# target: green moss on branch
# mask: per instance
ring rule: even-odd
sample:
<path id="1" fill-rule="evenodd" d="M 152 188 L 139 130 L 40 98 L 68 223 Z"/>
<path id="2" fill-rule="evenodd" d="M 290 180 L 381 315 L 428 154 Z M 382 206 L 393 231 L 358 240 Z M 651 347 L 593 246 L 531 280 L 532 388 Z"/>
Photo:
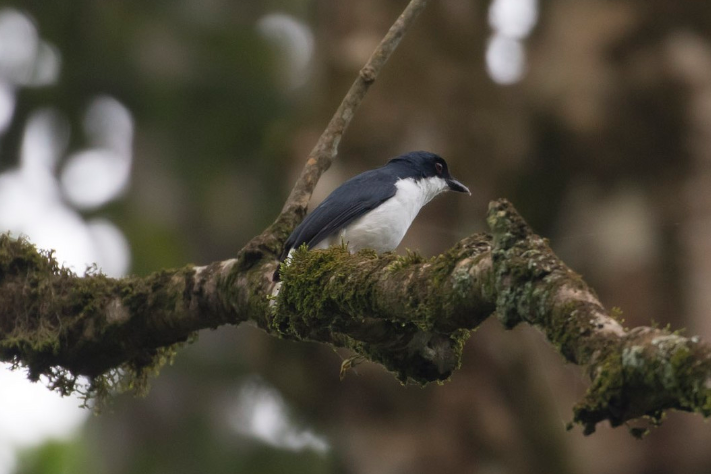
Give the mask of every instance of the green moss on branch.
<path id="1" fill-rule="evenodd" d="M 593 379 L 584 400 L 574 409 L 574 421 L 582 425 L 586 433 L 592 433 L 599 421 L 608 420 L 614 426 L 645 415 L 657 423 L 663 411 L 671 408 L 711 415 L 711 349 L 708 345 L 664 331 L 645 327 L 627 331 L 603 308 L 593 291 L 552 252 L 546 241 L 533 233 L 525 222 L 506 200 L 491 203 L 488 221 L 494 233 L 493 259 L 497 300 L 497 313 L 506 327 L 511 327 L 523 321 L 538 327 L 568 361 L 583 366 Z"/>
<path id="2" fill-rule="evenodd" d="M 313 251 L 301 249 L 294 253 L 291 264 L 284 267 L 281 273 L 283 283 L 274 308 L 269 330 L 282 337 L 333 343 L 337 342 L 369 359 L 380 363 L 396 374 L 400 380 L 421 383 L 444 380 L 459 366 L 464 339 L 494 308 L 478 290 L 488 267 L 486 256 L 491 241 L 487 236 L 477 235 L 466 239 L 443 255 L 427 260 L 415 254 L 400 257 L 393 254 L 378 256 L 371 250 L 352 255 L 343 247 Z"/>
<path id="3" fill-rule="evenodd" d="M 134 277 L 116 280 L 93 271 L 81 278 L 69 270 L 60 266 L 52 252 L 39 251 L 24 238 L 16 239 L 4 233 L 0 238 L 0 360 L 27 368 L 31 381 L 44 376 L 51 387 L 65 394 L 77 390 L 84 391 L 87 397 L 107 392 L 112 388 L 129 388 L 138 392 L 145 391 L 148 374 L 156 372 L 162 364 L 171 359 L 177 345 L 189 339 L 204 322 L 195 318 L 198 307 L 190 308 L 198 300 L 194 292 L 200 291 L 210 272 L 209 267 L 197 279 L 195 270 L 189 266 L 182 269 L 159 272 L 144 278 Z M 220 311 L 215 311 L 214 317 L 224 316 Z M 87 383 L 79 382 L 85 376 Z"/>
<path id="4" fill-rule="evenodd" d="M 637 417 L 647 417 L 657 424 L 664 410 L 673 409 L 696 412 L 706 417 L 711 416 L 711 353 L 709 346 L 693 338 L 689 339 L 657 329 L 639 328 L 629 332 L 619 345 L 611 347 L 594 368 L 593 382 L 584 399 L 574 409 L 575 421 L 583 425 L 586 433 L 594 432 L 596 424 L 607 418 L 614 427 Z"/>
<path id="5" fill-rule="evenodd" d="M 29 368 L 31 378 L 47 376 L 52 387 L 65 393 L 76 389 L 77 376 L 89 377 L 89 393 L 104 394 L 118 386 L 142 390 L 148 374 L 169 359 L 176 345 L 191 337 L 198 329 L 251 320 L 270 333 L 284 338 L 322 342 L 350 349 L 392 371 L 403 382 L 425 383 L 447 379 L 461 362 L 462 349 L 470 332 L 495 311 L 507 328 L 525 322 L 539 328 L 567 361 L 581 365 L 593 380 L 585 399 L 575 407 L 575 419 L 589 434 L 602 419 L 616 425 L 641 416 L 657 419 L 668 408 L 711 414 L 711 349 L 705 343 L 649 327 L 626 331 L 602 306 L 591 288 L 554 255 L 545 239 L 536 236 L 507 201 L 492 202 L 488 218 L 494 236 L 472 235 L 443 254 L 428 260 L 414 253 L 402 256 L 364 251 L 351 256 L 344 248 L 295 252 L 290 265 L 282 270 L 283 283 L 276 297 L 271 276 L 275 268 L 279 236 L 257 238 L 234 259 L 197 268 L 191 267 L 116 280 L 95 273 L 80 277 L 59 266 L 51 253 L 41 252 L 24 240 L 0 236 L 0 359 Z"/>

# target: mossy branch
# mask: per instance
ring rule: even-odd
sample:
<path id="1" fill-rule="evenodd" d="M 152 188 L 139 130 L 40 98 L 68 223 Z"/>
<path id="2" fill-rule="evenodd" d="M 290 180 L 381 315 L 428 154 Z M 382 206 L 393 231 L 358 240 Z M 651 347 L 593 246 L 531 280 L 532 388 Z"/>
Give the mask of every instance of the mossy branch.
<path id="1" fill-rule="evenodd" d="M 337 154 L 340 141 L 371 86 L 375 81 L 409 29 L 427 5 L 428 0 L 411 0 L 390 28 L 359 73 L 312 150 L 309 154 L 300 175 L 275 222 L 248 243 L 244 250 L 247 260 L 254 261 L 265 256 L 279 255 L 283 244 L 291 232 L 305 216 L 309 200 L 321 176 L 331 165 Z"/>
<path id="2" fill-rule="evenodd" d="M 79 277 L 59 267 L 51 254 L 38 251 L 26 240 L 0 236 L 0 359 L 29 368 L 31 379 L 46 375 L 54 387 L 68 393 L 79 375 L 90 377 L 95 393 L 100 393 L 103 377 L 120 367 L 125 386 L 142 387 L 147 373 L 166 358 L 166 350 L 187 340 L 199 329 L 251 321 L 274 336 L 295 340 L 316 341 L 350 349 L 392 371 L 401 381 L 423 384 L 447 379 L 460 364 L 463 346 L 470 332 L 493 313 L 509 328 L 524 322 L 539 328 L 567 361 L 582 366 L 592 379 L 591 388 L 574 410 L 574 419 L 590 434 L 603 419 L 617 425 L 646 415 L 657 421 L 665 409 L 677 409 L 711 415 L 711 347 L 698 340 L 647 327 L 626 330 L 607 312 L 583 280 L 554 255 L 544 238 L 537 236 L 506 200 L 492 202 L 487 219 L 493 235 L 476 234 L 464 239 L 447 252 L 428 260 L 413 254 L 402 257 L 391 254 L 379 256 L 367 251 L 352 255 L 342 248 L 296 252 L 290 265 L 283 270 L 283 284 L 276 299 L 271 275 L 277 262 L 268 258 L 244 268 L 244 257 L 200 267 L 164 271 L 142 278 L 111 279 L 99 274 Z"/>
<path id="3" fill-rule="evenodd" d="M 607 419 L 614 426 L 641 417 L 650 417 L 654 423 L 659 421 L 664 410 L 676 409 L 701 413 L 705 417 L 711 416 L 711 346 L 694 338 L 685 338 L 667 331 L 646 327 L 624 329 L 603 306 L 583 280 L 556 257 L 544 239 L 536 235 L 506 200 L 491 203 L 487 220 L 494 237 L 492 256 L 496 283 L 495 296 L 497 316 L 507 328 L 525 321 L 541 330 L 567 361 L 583 367 L 593 382 L 584 398 L 574 409 L 574 421 L 582 425 L 586 434 L 594 432 L 597 423 Z"/>
<path id="4" fill-rule="evenodd" d="M 128 385 L 135 385 L 136 380 L 145 380 L 145 374 L 167 356 L 166 348 L 184 342 L 198 329 L 239 322 L 232 318 L 234 314 L 227 311 L 215 287 L 225 269 L 225 264 L 219 263 L 206 267 L 161 271 L 144 278 L 113 279 L 92 271 L 82 278 L 59 266 L 52 252 L 39 251 L 24 238 L 15 239 L 5 234 L 0 236 L 0 360 L 27 367 L 30 380 L 37 380 L 43 375 L 48 377 L 51 385 L 63 393 L 73 391 L 78 377 L 85 376 L 91 381 L 90 392 L 100 390 L 101 383 L 112 370 L 119 369 L 134 380 Z M 131 386 L 139 391 L 144 387 Z"/>

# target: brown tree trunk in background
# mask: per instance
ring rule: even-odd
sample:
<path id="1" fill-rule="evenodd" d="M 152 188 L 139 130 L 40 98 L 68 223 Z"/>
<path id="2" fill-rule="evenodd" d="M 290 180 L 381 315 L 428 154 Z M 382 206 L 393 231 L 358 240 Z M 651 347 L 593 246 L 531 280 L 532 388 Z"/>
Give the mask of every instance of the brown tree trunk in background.
<path id="1" fill-rule="evenodd" d="M 704 2 L 571 2 L 559 0 L 542 2 L 539 25 L 527 45 L 529 72 L 520 84 L 501 88 L 484 74 L 483 53 L 489 31 L 486 21 L 486 5 L 469 2 L 442 2 L 431 9 L 407 41 L 412 45 L 393 59 L 390 70 L 375 88 L 343 143 L 341 155 L 358 157 L 342 162 L 345 169 L 362 160 L 372 166 L 405 149 L 417 149 L 422 138 L 467 175 L 477 201 L 451 213 L 452 202 L 435 201 L 409 235 L 406 245 L 432 253 L 442 250 L 453 237 L 424 227 L 472 229 L 493 192 L 510 196 L 572 266 L 592 280 L 603 301 L 621 307 L 630 326 L 641 324 L 650 316 L 662 325 L 689 326 L 692 334 L 711 336 L 708 324 L 707 256 L 702 243 L 711 240 L 703 223 L 710 186 L 704 186 L 707 156 L 711 151 L 704 129 L 708 127 L 708 58 L 711 6 Z M 418 421 L 423 427 L 415 432 L 406 421 L 413 416 L 407 392 L 385 391 L 376 384 L 365 398 L 363 390 L 372 374 L 358 379 L 358 392 L 334 385 L 334 403 L 358 408 L 336 421 L 330 404 L 319 417 L 335 427 L 348 426 L 341 443 L 361 473 L 392 459 L 393 451 L 407 451 L 390 472 L 432 472 L 428 459 L 448 459 L 444 472 L 498 466 L 509 472 L 694 472 L 711 462 L 711 454 L 700 448 L 711 441 L 709 430 L 687 417 L 675 417 L 645 443 L 637 443 L 618 433 L 585 440 L 557 429 L 566 422 L 565 399 L 574 400 L 582 386 L 576 370 L 531 362 L 531 352 L 517 350 L 522 345 L 546 358 L 550 349 L 517 331 L 501 337 L 491 324 L 473 336 L 478 344 L 469 344 L 470 358 L 452 382 L 426 397 Z M 397 7 L 396 3 L 368 2 L 353 6 L 343 2 L 321 2 L 316 31 L 327 73 L 321 78 L 333 104 Z M 512 368 L 525 362 L 528 371 L 547 372 L 544 383 Z M 459 420 L 460 429 L 442 430 L 441 419 Z M 542 447 L 533 434 L 542 431 L 553 433 Z M 471 393 L 482 402 L 469 403 L 456 393 Z M 365 443 L 377 424 L 379 442 Z M 540 417 L 510 417 L 534 410 Z M 586 461 L 571 466 L 572 452 Z M 470 453 L 474 446 L 487 446 L 483 452 Z M 310 411 L 320 412 L 318 404 L 308 404 Z M 418 53 L 435 49 L 432 58 Z"/>

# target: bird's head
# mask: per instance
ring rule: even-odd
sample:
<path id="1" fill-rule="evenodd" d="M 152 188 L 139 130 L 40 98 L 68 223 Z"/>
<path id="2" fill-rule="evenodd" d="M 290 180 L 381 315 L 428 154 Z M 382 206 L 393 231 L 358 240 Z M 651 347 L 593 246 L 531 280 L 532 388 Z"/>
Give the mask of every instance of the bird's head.
<path id="1" fill-rule="evenodd" d="M 464 185 L 450 175 L 446 161 L 441 157 L 433 153 L 422 151 L 414 151 L 397 157 L 389 161 L 387 166 L 396 166 L 404 169 L 408 176 L 416 179 L 429 178 L 440 178 L 445 181 L 448 189 L 453 191 L 471 194 L 470 190 Z"/>

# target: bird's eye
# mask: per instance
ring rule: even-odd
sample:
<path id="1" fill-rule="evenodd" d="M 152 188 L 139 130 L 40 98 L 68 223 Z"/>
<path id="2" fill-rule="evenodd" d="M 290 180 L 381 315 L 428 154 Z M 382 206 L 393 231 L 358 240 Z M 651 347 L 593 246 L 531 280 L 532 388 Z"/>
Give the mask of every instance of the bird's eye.
<path id="1" fill-rule="evenodd" d="M 435 163 L 435 169 L 437 173 L 437 174 L 441 174 L 443 170 L 443 165 L 440 163 Z"/>

